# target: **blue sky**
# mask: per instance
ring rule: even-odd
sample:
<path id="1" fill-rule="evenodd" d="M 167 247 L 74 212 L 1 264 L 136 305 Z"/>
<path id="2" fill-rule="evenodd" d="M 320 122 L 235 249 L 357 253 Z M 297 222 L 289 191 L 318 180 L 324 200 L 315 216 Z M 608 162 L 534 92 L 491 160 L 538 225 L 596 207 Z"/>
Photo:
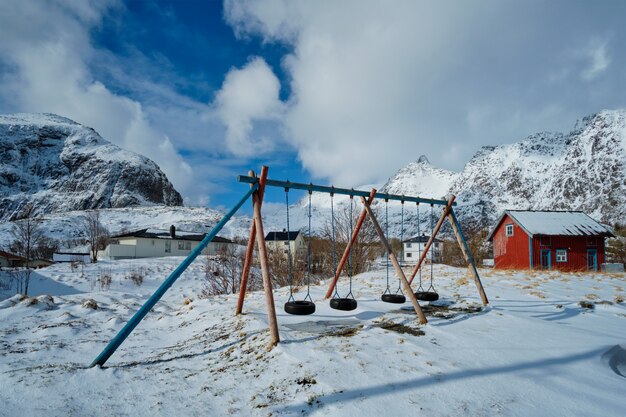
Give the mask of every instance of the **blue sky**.
<path id="1" fill-rule="evenodd" d="M 0 112 L 54 112 L 95 128 L 105 139 L 157 161 L 189 205 L 230 206 L 246 188 L 235 181 L 236 175 L 269 164 L 271 177 L 296 181 L 326 183 L 349 187 L 383 182 L 401 167 L 425 154 L 435 166 L 459 171 L 479 147 L 517 141 L 537 131 L 569 131 L 577 119 L 600 110 L 626 107 L 626 2 L 607 0 L 594 2 L 570 0 L 532 1 L 485 0 L 444 2 L 345 0 L 340 1 L 256 0 L 234 1 L 6 0 L 0 3 Z M 268 197 L 279 202 L 284 194 L 278 189 Z"/>

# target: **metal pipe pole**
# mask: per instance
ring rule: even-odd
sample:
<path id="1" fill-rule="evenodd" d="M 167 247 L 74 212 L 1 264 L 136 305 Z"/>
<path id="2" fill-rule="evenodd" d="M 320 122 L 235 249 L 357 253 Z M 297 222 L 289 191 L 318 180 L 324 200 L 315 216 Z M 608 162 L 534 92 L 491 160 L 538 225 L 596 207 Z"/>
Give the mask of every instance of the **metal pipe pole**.
<path id="1" fill-rule="evenodd" d="M 180 276 L 202 251 L 213 239 L 250 196 L 257 190 L 259 184 L 255 184 L 241 199 L 222 219 L 200 243 L 197 247 L 193 249 L 190 253 L 153 294 L 135 314 L 109 343 L 96 359 L 91 363 L 90 367 L 97 365 L 103 366 L 109 358 L 119 347 L 135 328 Z"/>

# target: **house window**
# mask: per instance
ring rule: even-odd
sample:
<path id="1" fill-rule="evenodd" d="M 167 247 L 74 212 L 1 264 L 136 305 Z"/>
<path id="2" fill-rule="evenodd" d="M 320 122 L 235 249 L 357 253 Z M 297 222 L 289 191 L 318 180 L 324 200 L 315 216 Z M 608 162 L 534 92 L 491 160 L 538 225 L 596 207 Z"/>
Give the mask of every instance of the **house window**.
<path id="1" fill-rule="evenodd" d="M 183 250 L 184 248 L 184 242 L 182 241 L 178 241 L 178 250 Z"/>
<path id="2" fill-rule="evenodd" d="M 286 241 L 285 240 L 284 245 L 289 245 L 289 243 L 290 242 Z"/>
<path id="3" fill-rule="evenodd" d="M 191 250 L 191 242 L 187 241 L 186 243 L 185 241 L 185 250 Z"/>
<path id="4" fill-rule="evenodd" d="M 407 245 L 407 248 L 411 248 L 412 246 L 412 244 L 410 243 L 405 244 Z"/>
<path id="5" fill-rule="evenodd" d="M 171 241 L 165 241 L 165 253 L 171 253 Z"/>
<path id="6" fill-rule="evenodd" d="M 557 249 L 556 252 L 556 262 L 567 262 L 567 250 L 565 249 Z"/>
<path id="7" fill-rule="evenodd" d="M 407 258 L 411 258 L 412 256 L 412 252 L 407 252 L 406 255 Z"/>
<path id="8" fill-rule="evenodd" d="M 507 237 L 509 236 L 513 236 L 514 232 L 514 229 L 513 224 L 507 224 L 506 227 L 505 232 Z"/>

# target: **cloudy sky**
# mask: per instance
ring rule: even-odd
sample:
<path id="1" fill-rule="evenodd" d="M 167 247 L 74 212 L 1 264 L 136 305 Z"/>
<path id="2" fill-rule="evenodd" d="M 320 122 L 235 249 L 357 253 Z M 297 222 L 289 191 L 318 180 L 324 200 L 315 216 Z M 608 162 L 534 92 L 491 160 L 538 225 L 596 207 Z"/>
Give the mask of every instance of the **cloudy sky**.
<path id="1" fill-rule="evenodd" d="M 105 139 L 156 160 L 190 205 L 230 206 L 245 189 L 234 177 L 266 163 L 272 178 L 350 186 L 383 181 L 401 167 L 424 153 L 435 166 L 459 171 L 479 146 L 515 142 L 536 131 L 569 131 L 577 119 L 605 108 L 626 108 L 626 1 L 527 0 L 423 1 L 308 1 L 286 0 L 233 1 L 7 0 L 0 1 L 0 112 L 54 112 L 95 128 Z"/>

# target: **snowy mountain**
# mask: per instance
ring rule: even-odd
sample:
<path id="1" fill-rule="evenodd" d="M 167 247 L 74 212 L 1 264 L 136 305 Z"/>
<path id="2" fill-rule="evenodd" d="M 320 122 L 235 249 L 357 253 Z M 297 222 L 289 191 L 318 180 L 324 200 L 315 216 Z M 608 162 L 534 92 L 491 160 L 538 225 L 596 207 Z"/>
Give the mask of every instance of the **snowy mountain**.
<path id="1" fill-rule="evenodd" d="M 33 204 L 36 214 L 100 208 L 139 206 L 159 204 L 170 206 L 182 206 L 182 198 L 157 165 L 146 157 L 124 150 L 106 141 L 95 131 L 66 118 L 51 114 L 9 114 L 0 116 L 0 216 L 0 221 L 11 219 L 28 203 Z"/>
<path id="2" fill-rule="evenodd" d="M 403 168 L 384 185 L 383 189 L 395 193 L 437 197 L 451 192 L 457 196 L 459 217 L 485 225 L 491 225 L 504 209 L 582 210 L 600 221 L 611 223 L 626 219 L 626 110 L 606 110 L 580 120 L 569 134 L 541 132 L 530 136 L 520 142 L 496 146 L 486 146 L 476 153 L 459 174 L 433 168 L 424 157 Z"/>

